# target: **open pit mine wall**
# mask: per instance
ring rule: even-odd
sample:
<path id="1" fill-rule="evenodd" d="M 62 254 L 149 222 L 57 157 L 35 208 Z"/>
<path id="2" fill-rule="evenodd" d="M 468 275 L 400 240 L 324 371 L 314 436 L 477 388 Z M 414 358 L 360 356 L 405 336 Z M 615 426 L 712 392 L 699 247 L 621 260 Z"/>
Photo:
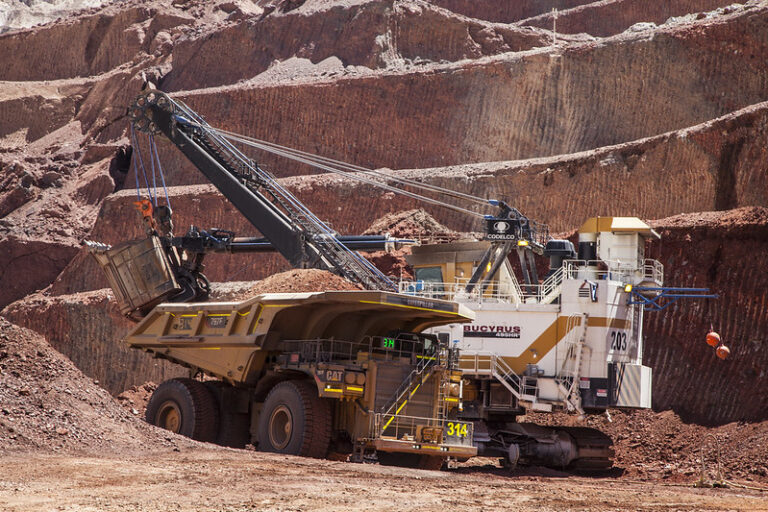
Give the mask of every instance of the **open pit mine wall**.
<path id="1" fill-rule="evenodd" d="M 564 10 L 574 8 L 591 2 L 591 0 L 524 0 L 507 2 L 494 0 L 428 0 L 430 3 L 460 14 L 475 18 L 504 23 L 510 23 L 546 13 L 553 9 Z"/>
<path id="2" fill-rule="evenodd" d="M 768 269 L 768 211 L 762 208 L 722 212 L 724 220 L 712 225 L 692 226 L 689 220 L 673 226 L 663 220 L 654 224 L 663 237 L 656 252 L 665 266 L 665 285 L 672 286 L 707 287 L 721 296 L 714 300 L 683 300 L 660 312 L 650 312 L 646 314 L 644 363 L 653 368 L 653 406 L 655 410 L 671 408 L 685 421 L 703 424 L 716 424 L 734 421 L 759 421 L 768 418 Z M 726 361 L 717 360 L 714 350 L 703 340 L 710 328 L 715 328 L 732 352 Z"/>
<path id="3" fill-rule="evenodd" d="M 768 149 L 768 103 L 763 103 L 685 130 L 581 154 L 532 160 L 402 172 L 451 188 L 494 197 L 508 197 L 532 218 L 550 223 L 555 233 L 581 224 L 588 215 L 638 215 L 644 218 L 662 217 L 684 211 L 722 210 L 753 204 L 768 206 Z M 664 237 L 652 254 L 665 264 L 667 285 L 708 287 L 722 296 L 717 301 L 687 301 L 647 316 L 645 362 L 654 368 L 654 409 L 672 408 L 690 421 L 709 423 L 765 419 L 764 393 L 754 392 L 766 387 L 766 353 L 761 341 L 768 329 L 765 304 L 768 281 L 768 240 L 765 213 L 748 223 L 736 214 L 716 225 L 691 228 L 691 222 L 658 224 Z M 343 233 L 360 233 L 375 219 L 386 213 L 421 206 L 411 200 L 334 177 L 298 176 L 282 180 L 320 216 Z M 208 184 L 170 188 L 178 232 L 190 225 L 231 229 L 243 235 L 255 233 L 241 215 Z M 133 203 L 134 191 L 125 189 L 105 201 L 90 238 L 112 244 L 143 234 Z M 280 256 L 214 255 L 207 257 L 207 273 L 214 281 L 257 279 L 288 267 Z M 68 302 L 67 294 L 107 286 L 100 272 L 90 257 L 80 252 L 51 287 L 52 299 Z M 711 324 L 721 333 L 733 352 L 729 361 L 719 361 L 702 339 Z M 472 220 L 433 206 L 427 209 L 440 221 L 458 230 L 477 229 Z M 51 340 L 68 354 L 67 340 Z M 90 341 L 73 336 L 86 351 Z M 39 320 L 25 320 L 32 328 Z"/>
<path id="4" fill-rule="evenodd" d="M 493 56 L 501 52 L 538 45 L 542 34 L 489 25 L 432 11 L 425 17 L 436 40 L 417 41 L 409 12 L 395 13 L 397 37 L 387 46 L 368 46 L 371 39 L 360 38 L 345 59 L 374 69 L 339 70 L 317 82 L 273 78 L 212 89 L 195 78 L 227 42 L 242 39 L 256 49 L 259 37 L 243 27 L 177 38 L 188 18 L 136 9 L 91 16 L 0 36 L 0 76 L 17 84 L 0 102 L 0 140 L 32 142 L 74 121 L 82 124 L 83 135 L 108 145 L 125 136 L 125 107 L 142 85 L 137 73 L 148 66 L 157 79 L 164 75 L 180 96 L 217 126 L 368 166 L 422 169 L 466 162 L 493 161 L 585 151 L 576 155 L 403 172 L 480 195 L 507 197 L 533 218 L 550 222 L 555 231 L 573 228 L 589 215 L 625 214 L 657 219 L 678 212 L 765 205 L 766 134 L 765 107 L 768 57 L 767 7 L 757 7 L 685 26 L 666 26 L 659 31 L 623 34 L 562 49 L 544 49 Z M 668 284 L 709 286 L 724 296 L 716 306 L 682 302 L 673 312 L 688 320 L 671 322 L 669 312 L 649 316 L 646 362 L 655 368 L 655 408 L 679 408 L 691 421 L 712 422 L 765 418 L 765 350 L 759 350 L 765 323 L 765 238 L 709 227 L 698 243 L 689 243 L 687 227 L 671 227 L 659 257 L 667 266 Z M 103 291 L 76 293 L 105 286 L 96 267 L 81 253 L 72 260 L 47 297 L 37 296 L 38 304 L 17 302 L 3 312 L 17 322 L 45 332 L 52 344 L 114 392 L 147 379 L 163 380 L 179 369 L 162 367 L 141 353 L 128 351 L 117 341 L 128 327 L 107 302 Z M 304 197 L 312 209 L 342 232 L 359 232 L 384 213 L 420 205 L 363 187 L 316 178 L 293 178 L 285 182 Z M 201 200 L 195 208 L 176 201 L 178 232 L 191 223 L 253 233 L 240 217 L 209 190 L 203 193 L 178 188 L 173 194 Z M 493 22 L 508 22 L 588 2 L 516 2 L 436 0 L 434 4 Z M 114 243 L 140 231 L 128 192 L 106 200 L 92 237 Z M 280 258 L 236 262 L 234 257 L 213 256 L 207 270 L 212 279 L 252 279 L 281 268 Z M 161 152 L 173 185 L 203 182 L 170 145 Z M 712 322 L 734 351 L 730 360 L 720 363 L 700 340 Z M 403 58 L 416 59 L 420 53 L 449 60 L 490 55 L 471 62 L 403 66 Z M 477 229 L 465 219 L 432 209 L 431 214 L 455 229 Z M 242 64 L 233 59 L 220 69 L 231 81 L 253 78 L 237 74 Z M 380 27 L 372 4 L 358 26 Z M 310 173 L 308 169 L 272 164 L 274 170 L 286 175 Z M 50 62 L 50 48 L 75 48 L 72 54 Z M 186 69 L 175 69 L 166 57 L 172 48 Z M 313 62 L 332 52 L 321 44 L 316 54 L 304 55 Z M 24 67 L 28 55 L 37 55 L 46 66 Z M 684 257 L 699 249 L 696 264 L 681 265 Z M 699 127 L 693 126 L 719 116 L 725 117 Z M 590 148 L 635 141 L 595 151 Z M 600 4 L 633 5 L 627 0 Z M 259 61 L 245 75 L 261 70 Z M 749 253 L 733 252 L 738 244 Z"/>
<path id="5" fill-rule="evenodd" d="M 335 61 L 335 68 L 324 68 L 327 75 L 337 75 L 344 71 L 342 66 L 365 66 L 365 71 L 401 65 L 408 61 L 452 62 L 513 51 L 522 51 L 549 45 L 551 38 L 546 31 L 492 23 L 456 15 L 421 2 L 393 4 L 392 0 L 375 0 L 347 6 L 309 12 L 295 11 L 259 20 L 254 19 L 225 27 L 214 27 L 199 36 L 182 38 L 173 47 L 173 67 L 163 79 L 162 86 L 166 92 L 232 84 L 257 76 L 278 62 L 294 58 L 306 59 L 301 66 L 306 70 L 330 57 Z M 222 57 L 232 48 L 238 48 L 237 65 Z"/>
<path id="6" fill-rule="evenodd" d="M 211 125 L 315 153 L 371 167 L 417 168 L 566 154 L 634 140 L 688 127 L 768 99 L 768 6 L 720 17 L 706 24 L 676 25 L 646 33 L 624 34 L 596 42 L 572 45 L 562 50 L 543 49 L 409 71 L 385 71 L 353 77 L 290 81 L 278 84 L 244 84 L 179 93 L 178 97 L 204 116 Z M 202 176 L 184 164 L 182 155 L 164 143 L 160 153 L 172 184 L 202 183 Z M 312 173 L 307 167 L 258 156 L 280 176 Z M 194 78 L 206 71 L 189 60 L 188 79 L 174 86 L 188 90 L 206 86 Z M 232 69 L 240 65 L 231 60 Z"/>
<path id="7" fill-rule="evenodd" d="M 156 50 L 161 40 L 168 36 L 167 30 L 172 27 L 193 22 L 193 18 L 152 8 L 137 7 L 123 10 L 109 9 L 96 14 L 79 16 L 60 23 L 52 23 L 39 28 L 12 32 L 0 36 L 0 54 L 5 57 L 0 61 L 0 77 L 7 81 L 32 81 L 55 80 L 93 76 L 108 72 L 131 61 L 141 52 L 150 53 Z M 29 65 L 29 56 L 34 56 L 35 65 Z M 51 51 L 51 48 L 66 48 L 66 51 Z"/>
<path id="8" fill-rule="evenodd" d="M 765 348 L 765 334 L 768 330 L 768 211 L 764 208 L 748 208 L 710 214 L 733 219 L 698 226 L 687 220 L 677 222 L 659 221 L 654 224 L 664 238 L 653 244 L 650 253 L 665 265 L 665 281 L 668 286 L 707 287 L 721 296 L 716 300 L 684 300 L 661 312 L 649 312 L 646 317 L 644 363 L 654 369 L 654 391 L 653 406 L 655 410 L 673 409 L 687 421 L 706 424 L 766 420 L 768 408 L 768 352 Z M 88 375 L 98 380 L 111 392 L 118 393 L 127 387 L 148 380 L 158 381 L 185 372 L 136 351 L 129 351 L 120 340 L 130 325 L 120 316 L 105 289 L 68 295 L 48 296 L 34 295 L 8 306 L 2 313 L 13 322 L 43 333 L 53 346 L 68 356 Z M 722 362 L 703 340 L 711 325 L 717 330 L 731 350 L 730 359 Z"/>
<path id="9" fill-rule="evenodd" d="M 670 2 L 656 2 L 650 10 L 647 0 L 604 0 L 574 7 L 554 13 L 550 11 L 521 21 L 519 25 L 537 27 L 552 30 L 554 25 L 558 34 L 573 34 L 586 33 L 593 36 L 606 37 L 622 32 L 637 23 L 650 23 L 661 25 L 670 18 L 685 16 L 691 13 L 700 13 L 691 17 L 700 19 L 705 16 L 705 12 L 728 6 L 733 3 L 727 0 L 678 0 Z"/>
<path id="10" fill-rule="evenodd" d="M 402 171 L 395 173 L 482 197 L 507 200 L 531 218 L 548 224 L 552 232 L 563 232 L 578 226 L 588 217 L 602 215 L 629 215 L 644 218 L 662 218 L 682 212 L 724 210 L 747 206 L 768 206 L 768 105 L 767 101 L 691 128 L 630 143 L 572 155 L 523 161 L 487 163 L 453 167 Z M 457 231 L 481 231 L 482 227 L 477 218 L 436 206 L 429 205 L 364 184 L 333 176 L 293 176 L 282 180 L 312 211 L 342 234 L 360 234 L 378 218 L 389 213 L 424 207 L 440 222 Z M 192 225 L 205 229 L 216 228 L 231 230 L 242 236 L 258 235 L 257 231 L 210 185 L 175 186 L 169 189 L 177 234 L 184 232 Z M 133 202 L 136 198 L 134 190 L 124 190 L 105 199 L 89 239 L 111 244 L 142 236 L 142 228 Z M 280 256 L 212 255 L 207 257 L 206 275 L 213 281 L 260 279 L 288 267 Z M 82 252 L 67 267 L 53 284 L 53 293 L 65 294 L 105 287 L 106 282 L 92 259 Z"/>

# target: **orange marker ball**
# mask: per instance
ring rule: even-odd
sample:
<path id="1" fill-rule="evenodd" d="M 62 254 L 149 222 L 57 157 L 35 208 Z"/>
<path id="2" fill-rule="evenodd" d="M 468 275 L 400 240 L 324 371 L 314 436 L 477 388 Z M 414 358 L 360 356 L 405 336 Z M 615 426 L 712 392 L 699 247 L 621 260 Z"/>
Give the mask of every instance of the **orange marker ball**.
<path id="1" fill-rule="evenodd" d="M 720 335 L 714 331 L 710 331 L 706 336 L 706 343 L 713 347 L 717 346 L 721 341 Z"/>
<path id="2" fill-rule="evenodd" d="M 725 360 L 730 355 L 730 351 L 728 347 L 724 345 L 721 345 L 717 347 L 716 352 L 717 357 L 723 360 Z"/>

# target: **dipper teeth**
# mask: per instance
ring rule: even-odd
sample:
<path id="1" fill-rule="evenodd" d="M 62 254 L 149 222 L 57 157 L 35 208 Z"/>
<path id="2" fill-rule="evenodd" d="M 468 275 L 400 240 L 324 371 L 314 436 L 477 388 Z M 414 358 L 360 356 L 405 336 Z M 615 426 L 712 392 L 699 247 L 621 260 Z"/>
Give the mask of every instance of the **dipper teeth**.
<path id="1" fill-rule="evenodd" d="M 105 252 L 111 249 L 112 247 L 111 245 L 89 240 L 85 240 L 83 243 L 89 251 L 91 253 L 97 253 Z"/>

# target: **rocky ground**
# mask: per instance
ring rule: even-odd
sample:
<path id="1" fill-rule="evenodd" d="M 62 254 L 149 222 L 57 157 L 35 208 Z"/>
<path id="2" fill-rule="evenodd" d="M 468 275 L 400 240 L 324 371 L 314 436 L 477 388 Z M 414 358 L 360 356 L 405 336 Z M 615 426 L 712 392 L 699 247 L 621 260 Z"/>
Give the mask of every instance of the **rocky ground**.
<path id="1" fill-rule="evenodd" d="M 695 489 L 689 485 L 578 477 L 568 478 L 510 475 L 507 470 L 485 467 L 449 472 L 437 472 L 307 459 L 231 450 L 197 450 L 164 453 L 151 457 L 136 455 L 89 457 L 40 454 L 4 457 L 0 462 L 0 507 L 11 512 L 33 512 L 53 510 L 154 511 L 160 509 L 184 512 L 201 511 L 357 511 L 362 507 L 374 511 L 514 510 L 527 511 L 604 511 L 627 510 L 650 511 L 765 511 L 765 494 L 749 488 Z"/>

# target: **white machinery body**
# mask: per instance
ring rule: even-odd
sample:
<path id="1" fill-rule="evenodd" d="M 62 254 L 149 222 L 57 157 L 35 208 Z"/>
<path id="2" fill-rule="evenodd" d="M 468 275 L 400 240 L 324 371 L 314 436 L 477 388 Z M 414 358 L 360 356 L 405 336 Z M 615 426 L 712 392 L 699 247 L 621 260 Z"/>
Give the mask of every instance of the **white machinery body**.
<path id="1" fill-rule="evenodd" d="M 461 351 L 461 365 L 470 386 L 479 384 L 473 380 L 490 380 L 491 396 L 481 405 L 490 410 L 498 410 L 504 404 L 518 410 L 601 410 L 610 407 L 647 408 L 651 406 L 652 370 L 643 365 L 642 306 L 630 304 L 631 287 L 642 284 L 663 285 L 663 269 L 658 261 L 644 259 L 645 239 L 659 236 L 638 218 L 599 217 L 588 220 L 579 232 L 579 255 L 586 259 L 564 259 L 560 267 L 550 269 L 549 277 L 540 283 L 520 284 L 507 260 L 485 290 L 466 293 L 466 276 L 473 272 L 488 241 L 416 247 L 410 260 L 419 275 L 438 276 L 437 265 L 441 275 L 452 279 L 438 282 L 421 280 L 401 283 L 401 292 L 424 296 L 447 298 L 463 303 L 475 312 L 476 320 L 471 324 L 445 326 L 434 330 L 441 336 L 457 343 Z"/>

